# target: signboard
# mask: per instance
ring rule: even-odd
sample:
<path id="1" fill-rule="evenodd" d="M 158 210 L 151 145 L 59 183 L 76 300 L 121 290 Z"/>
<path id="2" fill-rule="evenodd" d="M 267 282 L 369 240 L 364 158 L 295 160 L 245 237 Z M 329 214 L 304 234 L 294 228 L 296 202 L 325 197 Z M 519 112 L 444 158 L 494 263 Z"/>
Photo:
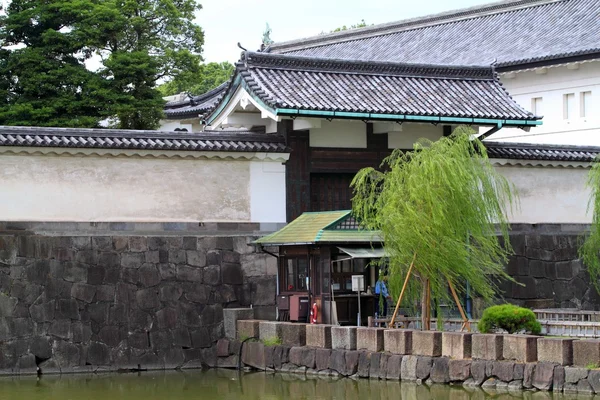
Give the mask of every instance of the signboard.
<path id="1" fill-rule="evenodd" d="M 352 291 L 357 292 L 365 291 L 364 290 L 364 276 L 362 275 L 352 275 Z"/>

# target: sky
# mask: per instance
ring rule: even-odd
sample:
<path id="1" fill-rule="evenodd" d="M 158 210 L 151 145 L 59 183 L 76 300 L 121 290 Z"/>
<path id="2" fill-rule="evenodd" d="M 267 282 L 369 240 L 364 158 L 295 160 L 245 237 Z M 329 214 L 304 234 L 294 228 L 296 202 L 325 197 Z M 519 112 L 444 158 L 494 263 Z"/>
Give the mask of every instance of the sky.
<path id="1" fill-rule="evenodd" d="M 291 40 L 317 35 L 322 32 L 327 32 L 344 25 L 358 24 L 363 18 L 367 24 L 376 24 L 390 22 L 488 3 L 493 0 L 365 0 L 304 0 L 291 2 L 284 0 L 199 0 L 204 8 L 197 15 L 197 22 L 205 31 L 205 42 L 203 56 L 207 62 L 237 61 L 242 51 L 236 46 L 239 41 L 244 48 L 255 51 L 259 48 L 267 22 L 272 30 L 271 38 L 276 42 Z"/>

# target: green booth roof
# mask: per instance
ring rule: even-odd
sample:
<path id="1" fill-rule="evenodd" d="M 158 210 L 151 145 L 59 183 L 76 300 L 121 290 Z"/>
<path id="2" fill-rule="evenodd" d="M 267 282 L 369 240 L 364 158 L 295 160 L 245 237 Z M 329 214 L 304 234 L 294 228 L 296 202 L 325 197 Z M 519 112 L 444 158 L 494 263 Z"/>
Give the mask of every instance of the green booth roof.
<path id="1" fill-rule="evenodd" d="M 330 243 L 362 243 L 381 242 L 380 232 L 367 230 L 360 228 L 357 222 L 351 214 L 351 210 L 344 210 L 340 211 L 314 212 L 306 212 L 280 230 L 257 240 L 253 243 L 268 246 L 290 245 L 305 244 Z"/>

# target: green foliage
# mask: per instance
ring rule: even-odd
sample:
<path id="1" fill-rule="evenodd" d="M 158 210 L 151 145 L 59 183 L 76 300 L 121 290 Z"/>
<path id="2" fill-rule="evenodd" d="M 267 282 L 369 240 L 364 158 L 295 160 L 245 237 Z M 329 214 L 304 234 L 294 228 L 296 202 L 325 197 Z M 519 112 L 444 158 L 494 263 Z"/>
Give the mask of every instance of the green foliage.
<path id="1" fill-rule="evenodd" d="M 586 369 L 592 370 L 593 369 L 599 369 L 600 367 L 600 363 L 590 363 L 586 365 Z"/>
<path id="2" fill-rule="evenodd" d="M 588 211 L 592 210 L 592 222 L 589 234 L 582 245 L 579 250 L 580 256 L 587 267 L 591 282 L 594 286 L 596 291 L 600 293 L 600 202 L 600 164 L 597 160 L 593 164 L 588 175 L 587 185 L 591 190 L 591 196 L 588 205 Z"/>
<path id="3" fill-rule="evenodd" d="M 176 77 L 194 65 L 199 65 L 203 36 L 201 28 L 193 23 L 195 12 L 202 8 L 195 0 L 48 0 L 44 1 L 12 0 L 0 20 L 0 39 L 4 49 L 0 54 L 0 124 L 94 127 L 101 119 L 117 116 L 121 128 L 152 129 L 158 126 L 163 106 L 162 95 L 156 88 L 157 81 Z M 94 71 L 87 70 L 86 63 L 95 55 L 100 56 L 101 67 Z"/>
<path id="4" fill-rule="evenodd" d="M 348 26 L 344 25 L 333 30 L 332 33 L 335 32 L 345 31 L 348 30 L 361 28 L 366 27 L 368 26 L 364 19 L 361 19 L 361 20 L 359 23 Z"/>
<path id="5" fill-rule="evenodd" d="M 509 304 L 504 304 L 490 307 L 485 310 L 478 324 L 478 330 L 482 333 L 491 333 L 497 330 L 504 330 L 511 334 L 523 331 L 538 335 L 541 333 L 541 325 L 537 320 L 534 313 L 529 309 L 523 308 Z"/>
<path id="6" fill-rule="evenodd" d="M 266 346 L 277 346 L 282 344 L 282 342 L 280 338 L 276 337 L 271 337 L 273 338 L 269 338 L 263 339 L 263 344 Z"/>
<path id="7" fill-rule="evenodd" d="M 233 74 L 235 66 L 228 62 L 217 63 L 213 62 L 212 63 L 202 64 L 194 67 L 186 71 L 179 75 L 174 79 L 159 86 L 158 88 L 163 96 L 167 96 L 185 92 L 196 95 L 205 93 L 230 79 Z"/>
<path id="8" fill-rule="evenodd" d="M 414 145 L 414 151 L 404 153 L 396 149 L 382 164 L 383 173 L 370 167 L 359 171 L 352 183 L 354 191 L 353 211 L 365 228 L 381 231 L 385 248 L 389 256 L 389 287 L 394 297 L 398 298 L 410 264 L 414 261 L 414 273 L 417 279 L 410 279 L 407 294 L 403 300 L 403 307 L 412 307 L 418 300 L 426 279 L 430 280 L 432 301 L 441 304 L 454 303 L 448 290 L 448 279 L 459 292 L 464 292 L 466 281 L 470 283 L 472 291 L 488 301 L 493 298 L 497 288 L 494 282 L 500 279 L 511 279 L 504 271 L 503 266 L 512 250 L 508 238 L 507 212 L 514 203 L 514 189 L 503 176 L 497 173 L 489 161 L 483 143 L 471 137 L 474 132 L 469 128 L 459 126 L 453 135 L 434 142 L 422 140 Z M 498 235 L 503 236 L 504 248 L 500 243 Z"/>

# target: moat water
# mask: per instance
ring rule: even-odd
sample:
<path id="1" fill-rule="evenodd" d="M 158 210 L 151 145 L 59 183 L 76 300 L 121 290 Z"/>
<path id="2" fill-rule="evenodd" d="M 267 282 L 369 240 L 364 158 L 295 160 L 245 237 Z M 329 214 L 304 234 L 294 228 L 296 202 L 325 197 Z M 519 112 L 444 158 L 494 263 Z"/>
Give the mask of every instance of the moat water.
<path id="1" fill-rule="evenodd" d="M 542 392 L 498 393 L 494 392 L 487 393 L 480 389 L 466 390 L 460 386 L 440 385 L 427 386 L 394 381 L 339 379 L 316 377 L 306 377 L 282 374 L 250 373 L 239 374 L 235 371 L 219 370 L 208 371 L 162 372 L 151 372 L 136 374 L 124 374 L 72 375 L 32 377 L 0 377 L 0 399 L 5 400 L 215 400 L 232 400 L 236 399 L 251 400 L 327 399 L 344 400 L 375 399 L 379 400 L 478 399 L 533 399 L 537 400 L 578 399 L 591 399 L 595 397 L 579 395 L 566 396 Z"/>

